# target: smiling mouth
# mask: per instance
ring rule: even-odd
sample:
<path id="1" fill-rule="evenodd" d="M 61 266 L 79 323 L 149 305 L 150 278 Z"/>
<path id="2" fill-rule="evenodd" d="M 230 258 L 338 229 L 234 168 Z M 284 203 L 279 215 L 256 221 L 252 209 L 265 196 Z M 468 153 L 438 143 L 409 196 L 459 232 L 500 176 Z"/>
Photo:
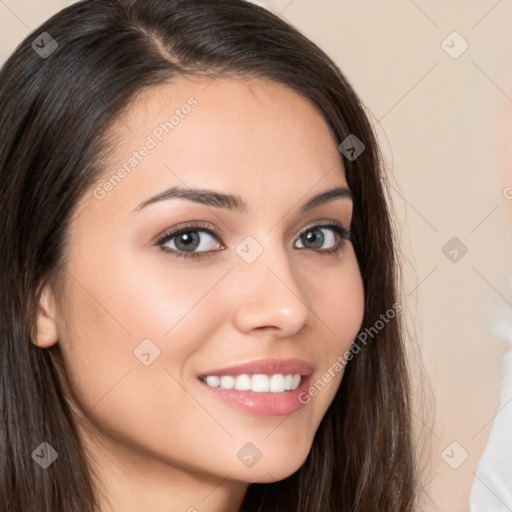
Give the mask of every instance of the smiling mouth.
<path id="1" fill-rule="evenodd" d="M 228 390 L 251 391 L 258 393 L 283 393 L 297 389 L 301 381 L 301 375 L 297 373 L 293 374 L 276 373 L 271 375 L 261 374 L 220 375 L 200 376 L 199 379 L 207 385 L 214 388 L 219 388 Z"/>

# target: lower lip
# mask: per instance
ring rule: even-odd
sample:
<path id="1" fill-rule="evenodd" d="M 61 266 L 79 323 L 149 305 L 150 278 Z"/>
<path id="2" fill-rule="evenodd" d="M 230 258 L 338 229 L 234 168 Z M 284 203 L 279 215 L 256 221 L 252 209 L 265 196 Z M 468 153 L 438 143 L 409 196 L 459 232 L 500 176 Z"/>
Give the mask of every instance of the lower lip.
<path id="1" fill-rule="evenodd" d="M 311 379 L 311 375 L 307 376 L 302 376 L 299 386 L 294 390 L 287 391 L 280 393 L 245 391 L 233 389 L 225 389 L 218 387 L 212 387 L 201 381 L 198 381 L 204 386 L 219 400 L 237 408 L 245 410 L 254 414 L 265 416 L 275 416 L 286 415 L 294 412 L 301 408 L 304 404 L 299 400 L 299 396 L 303 396 L 307 390 Z"/>

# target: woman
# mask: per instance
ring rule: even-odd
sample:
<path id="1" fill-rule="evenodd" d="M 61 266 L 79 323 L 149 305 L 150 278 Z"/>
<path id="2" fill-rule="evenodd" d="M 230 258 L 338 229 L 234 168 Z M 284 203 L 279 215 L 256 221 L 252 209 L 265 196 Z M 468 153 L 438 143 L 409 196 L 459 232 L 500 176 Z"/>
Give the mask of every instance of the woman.
<path id="1" fill-rule="evenodd" d="M 399 310 L 394 240 L 379 152 L 369 121 L 353 89 L 329 57 L 294 28 L 262 8 L 241 0 L 84 0 L 59 12 L 23 41 L 0 71 L 1 171 L 2 292 L 1 375 L 1 504 L 5 511 L 285 511 L 412 511 L 415 506 L 416 469 L 411 440 L 409 387 Z"/>

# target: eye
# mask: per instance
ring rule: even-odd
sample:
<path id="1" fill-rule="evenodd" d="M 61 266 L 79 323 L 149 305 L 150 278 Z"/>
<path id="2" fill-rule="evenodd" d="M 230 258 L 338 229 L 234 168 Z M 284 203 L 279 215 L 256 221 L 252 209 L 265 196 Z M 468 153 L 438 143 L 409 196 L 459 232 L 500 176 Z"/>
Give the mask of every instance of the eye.
<path id="1" fill-rule="evenodd" d="M 200 257 L 206 252 L 221 250 L 225 247 L 217 240 L 221 235 L 205 225 L 198 223 L 199 224 L 188 225 L 170 232 L 166 233 L 157 241 L 157 245 L 167 252 L 171 252 L 174 256 L 181 257 Z"/>
<path id="2" fill-rule="evenodd" d="M 328 223 L 312 226 L 301 233 L 297 241 L 301 244 L 298 248 L 307 249 L 323 249 L 315 251 L 321 254 L 329 254 L 339 252 L 343 246 L 343 240 L 350 240 L 351 237 L 350 230 L 337 223 Z"/>

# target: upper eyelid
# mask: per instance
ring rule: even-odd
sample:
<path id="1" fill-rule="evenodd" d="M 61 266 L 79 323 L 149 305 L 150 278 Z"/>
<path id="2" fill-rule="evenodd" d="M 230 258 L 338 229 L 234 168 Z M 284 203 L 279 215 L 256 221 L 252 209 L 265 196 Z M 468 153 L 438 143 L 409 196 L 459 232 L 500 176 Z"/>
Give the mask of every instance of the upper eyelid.
<path id="1" fill-rule="evenodd" d="M 183 226 L 174 228 L 167 230 L 161 235 L 157 239 L 156 244 L 159 245 L 166 242 L 170 240 L 176 236 L 184 232 L 189 232 L 202 231 L 207 233 L 211 235 L 211 236 L 223 238 L 223 233 L 219 230 L 207 226 L 197 225 L 193 224 L 184 224 Z"/>

